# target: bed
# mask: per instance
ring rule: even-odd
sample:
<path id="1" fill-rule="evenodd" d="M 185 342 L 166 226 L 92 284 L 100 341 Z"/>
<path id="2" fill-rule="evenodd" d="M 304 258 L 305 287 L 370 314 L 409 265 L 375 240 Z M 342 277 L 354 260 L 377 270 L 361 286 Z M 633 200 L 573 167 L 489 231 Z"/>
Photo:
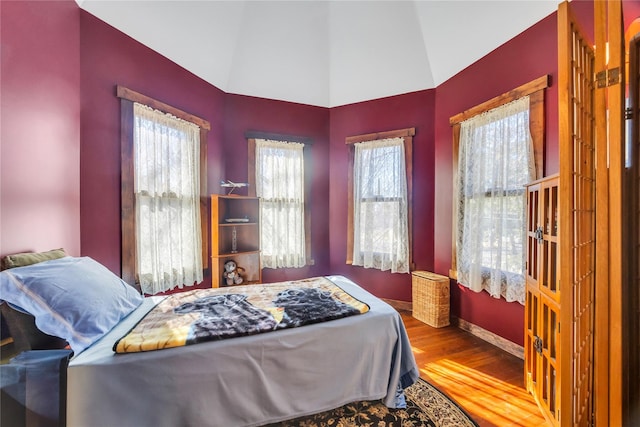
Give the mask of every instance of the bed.
<path id="1" fill-rule="evenodd" d="M 366 313 L 315 324 L 253 335 L 206 342 L 180 347 L 126 354 L 114 354 L 114 344 L 131 330 L 163 297 L 145 297 L 122 318 L 73 356 L 67 369 L 67 426 L 253 426 L 271 423 L 332 409 L 353 401 L 381 399 L 389 407 L 401 407 L 403 400 L 402 389 L 412 384 L 419 376 L 403 323 L 395 309 L 343 276 L 326 277 L 353 297 L 366 304 L 369 309 Z M 61 335 L 47 330 L 50 335 Z"/>

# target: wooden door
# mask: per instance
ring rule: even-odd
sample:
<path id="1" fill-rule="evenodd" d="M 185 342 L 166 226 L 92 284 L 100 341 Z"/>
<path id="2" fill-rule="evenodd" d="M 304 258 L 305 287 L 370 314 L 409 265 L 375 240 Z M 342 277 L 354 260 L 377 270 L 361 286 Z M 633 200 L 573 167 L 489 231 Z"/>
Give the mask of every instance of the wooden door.
<path id="1" fill-rule="evenodd" d="M 559 366 L 563 356 L 559 350 L 560 316 L 560 302 L 561 292 L 558 277 L 559 266 L 558 247 L 560 243 L 558 236 L 558 216 L 559 212 L 558 187 L 558 176 L 552 176 L 537 181 L 527 186 L 527 241 L 525 323 L 525 382 L 528 391 L 533 394 L 543 414 L 551 426 L 560 424 L 560 404 L 558 392 L 562 382 Z"/>
<path id="2" fill-rule="evenodd" d="M 624 202 L 625 214 L 624 227 L 627 240 L 624 245 L 626 254 L 623 258 L 629 262 L 625 271 L 629 276 L 628 297 L 624 299 L 630 303 L 624 315 L 627 327 L 626 335 L 628 342 L 629 355 L 628 388 L 628 420 L 627 425 L 640 425 L 640 121 L 638 117 L 640 113 L 640 33 L 633 36 L 637 28 L 632 28 L 631 39 L 629 45 L 629 109 L 631 122 L 629 139 L 627 146 L 626 168 L 627 174 L 624 189 Z"/>
<path id="3" fill-rule="evenodd" d="M 595 265 L 596 261 L 595 242 L 595 131 L 594 108 L 594 69 L 595 55 L 592 42 L 585 37 L 571 11 L 569 4 L 565 1 L 559 5 L 558 14 L 558 75 L 560 168 L 559 199 L 563 207 L 559 213 L 560 267 L 560 351 L 561 357 L 559 371 L 560 426 L 588 426 L 593 422 L 595 297 Z"/>
<path id="4" fill-rule="evenodd" d="M 539 360 L 538 356 L 540 333 L 539 297 L 540 293 L 538 284 L 540 263 L 540 246 L 539 242 L 541 233 L 540 218 L 540 181 L 527 186 L 527 219 L 526 248 L 525 279 L 526 286 L 525 309 L 524 352 L 525 366 L 525 385 L 528 392 L 537 398 L 539 386 Z M 535 398 L 540 407 L 540 399 Z"/>
<path id="5" fill-rule="evenodd" d="M 610 257 L 608 286 L 609 292 L 610 321 L 609 346 L 609 419 L 606 425 L 628 425 L 627 393 L 629 384 L 628 368 L 629 364 L 628 353 L 624 339 L 628 326 L 623 319 L 623 314 L 627 305 L 628 278 L 625 274 L 626 258 L 623 249 L 626 231 L 623 227 L 623 203 L 625 164 L 624 144 L 625 74 L 625 54 L 622 17 L 622 5 L 620 0 L 607 1 L 607 40 L 609 48 L 608 74 L 617 74 L 613 71 L 619 69 L 619 79 L 609 79 L 610 83 L 607 87 L 607 113 L 609 168 L 609 253 Z M 596 22 L 596 27 L 605 24 Z"/>
<path id="6" fill-rule="evenodd" d="M 628 299 L 624 269 L 627 256 L 624 252 L 623 241 L 629 230 L 623 230 L 624 144 L 625 64 L 622 12 L 621 0 L 594 1 L 594 24 L 596 39 L 596 99 L 596 195 L 597 205 L 596 230 L 597 252 L 596 279 L 596 296 L 598 303 L 596 307 L 595 404 L 595 424 L 599 426 L 630 425 L 625 403 L 628 397 L 629 376 L 627 370 L 629 360 L 624 338 L 630 325 L 623 321 L 623 313 Z"/>

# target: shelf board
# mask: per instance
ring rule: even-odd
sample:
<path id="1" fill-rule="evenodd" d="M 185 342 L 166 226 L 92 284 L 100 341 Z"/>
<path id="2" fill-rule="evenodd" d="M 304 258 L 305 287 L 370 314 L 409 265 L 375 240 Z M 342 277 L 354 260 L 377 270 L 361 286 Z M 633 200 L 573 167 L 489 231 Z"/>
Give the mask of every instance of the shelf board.
<path id="1" fill-rule="evenodd" d="M 260 253 L 259 249 L 254 251 L 240 251 L 233 253 L 221 253 L 217 255 L 213 255 L 212 258 L 225 258 L 229 257 L 243 255 L 258 254 Z"/>

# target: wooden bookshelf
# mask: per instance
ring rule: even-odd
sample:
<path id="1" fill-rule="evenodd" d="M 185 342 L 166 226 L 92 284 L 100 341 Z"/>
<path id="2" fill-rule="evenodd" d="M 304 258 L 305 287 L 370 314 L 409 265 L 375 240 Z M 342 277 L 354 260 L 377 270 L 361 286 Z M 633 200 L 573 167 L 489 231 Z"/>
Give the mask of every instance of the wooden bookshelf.
<path id="1" fill-rule="evenodd" d="M 231 195 L 227 196 L 221 195 L 211 195 L 211 246 L 212 268 L 212 287 L 226 286 L 226 281 L 223 276 L 225 263 L 230 260 L 236 261 L 241 276 L 244 280 L 242 284 L 261 283 L 260 246 L 259 209 L 260 203 L 258 197 L 252 197 Z"/>

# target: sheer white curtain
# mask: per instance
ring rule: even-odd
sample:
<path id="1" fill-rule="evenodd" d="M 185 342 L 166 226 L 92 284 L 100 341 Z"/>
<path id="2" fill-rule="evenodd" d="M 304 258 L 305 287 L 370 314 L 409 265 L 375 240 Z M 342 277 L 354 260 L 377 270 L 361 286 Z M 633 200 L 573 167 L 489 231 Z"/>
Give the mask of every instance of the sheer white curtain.
<path id="1" fill-rule="evenodd" d="M 200 154 L 199 127 L 193 124 L 134 102 L 134 184 L 136 213 L 137 272 L 142 291 L 150 295 L 177 287 L 190 286 L 203 280 L 201 247 L 202 243 L 199 202 L 200 184 L 199 162 Z"/>
<path id="2" fill-rule="evenodd" d="M 462 122 L 459 147 L 457 194 L 458 205 L 457 218 L 457 281 L 477 292 L 484 289 L 496 298 L 502 296 L 508 301 L 517 301 L 524 305 L 525 295 L 524 263 L 525 259 L 524 247 L 526 228 L 525 206 L 526 200 L 524 185 L 535 178 L 533 147 L 529 129 L 529 98 L 525 97 Z"/>
<path id="3" fill-rule="evenodd" d="M 306 264 L 305 243 L 304 200 L 304 161 L 303 152 L 304 144 L 291 142 L 256 139 L 256 194 L 260 199 L 261 258 L 263 268 L 292 268 L 301 267 Z"/>
<path id="4" fill-rule="evenodd" d="M 390 138 L 358 143 L 354 145 L 354 236 L 353 265 L 379 269 L 383 271 L 390 270 L 394 273 L 409 273 L 408 207 L 404 144 L 404 138 Z"/>

